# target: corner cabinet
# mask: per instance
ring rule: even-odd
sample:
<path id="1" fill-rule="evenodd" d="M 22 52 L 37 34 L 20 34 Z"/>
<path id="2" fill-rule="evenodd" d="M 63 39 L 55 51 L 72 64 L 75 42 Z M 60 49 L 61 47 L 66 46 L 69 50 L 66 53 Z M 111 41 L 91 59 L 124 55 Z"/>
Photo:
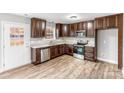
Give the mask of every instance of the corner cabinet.
<path id="1" fill-rule="evenodd" d="M 66 44 L 65 47 L 65 52 L 68 56 L 69 55 L 73 56 L 73 45 L 69 44 Z"/>
<path id="2" fill-rule="evenodd" d="M 31 21 L 31 37 L 34 38 L 40 38 L 45 36 L 46 25 L 46 21 L 41 19 L 36 18 L 32 18 Z"/>

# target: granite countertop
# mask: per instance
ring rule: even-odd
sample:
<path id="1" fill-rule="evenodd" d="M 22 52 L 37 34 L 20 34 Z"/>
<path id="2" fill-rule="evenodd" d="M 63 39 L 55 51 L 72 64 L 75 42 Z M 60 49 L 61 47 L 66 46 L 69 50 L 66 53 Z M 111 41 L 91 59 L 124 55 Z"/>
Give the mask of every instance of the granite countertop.
<path id="1" fill-rule="evenodd" d="M 74 45 L 71 43 L 58 43 L 54 44 L 47 44 L 43 45 L 39 44 L 35 45 L 31 45 L 31 48 L 44 48 L 53 46 L 58 45 L 65 44 L 69 44 Z M 87 45 L 84 46 L 89 46 L 94 47 L 94 45 L 87 44 Z"/>
<path id="2" fill-rule="evenodd" d="M 39 45 L 41 44 L 37 45 L 31 45 L 31 48 L 44 48 L 53 46 L 57 45 L 66 44 L 64 43 L 56 43 L 58 44 L 53 44 L 49 45 L 51 44 Z"/>

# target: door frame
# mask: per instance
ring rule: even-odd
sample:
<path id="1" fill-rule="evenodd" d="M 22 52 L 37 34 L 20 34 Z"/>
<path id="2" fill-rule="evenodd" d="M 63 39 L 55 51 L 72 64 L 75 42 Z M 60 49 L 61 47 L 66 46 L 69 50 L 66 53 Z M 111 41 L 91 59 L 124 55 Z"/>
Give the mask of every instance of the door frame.
<path id="1" fill-rule="evenodd" d="M 5 53 L 4 50 L 5 52 L 5 48 L 4 41 L 5 43 L 4 36 L 4 25 L 7 24 L 14 24 L 21 25 L 26 24 L 24 25 L 29 25 L 31 24 L 20 22 L 6 21 L 2 20 L 0 23 L 1 27 L 1 44 L 2 48 L 1 46 L 2 51 L 1 56 L 2 57 L 1 60 L 1 66 L 0 73 L 6 71 L 6 68 L 4 68 L 5 64 Z M 24 45 L 26 46 L 25 43 Z M 28 62 L 27 64 L 29 64 Z M 14 69 L 13 67 L 12 69 Z M 25 32 L 24 31 L 24 33 L 25 33 Z M 25 38 L 25 37 L 24 36 L 24 38 Z M 24 63 L 24 65 L 25 65 L 25 64 Z M 8 70 L 9 70 L 9 69 L 8 68 Z"/>

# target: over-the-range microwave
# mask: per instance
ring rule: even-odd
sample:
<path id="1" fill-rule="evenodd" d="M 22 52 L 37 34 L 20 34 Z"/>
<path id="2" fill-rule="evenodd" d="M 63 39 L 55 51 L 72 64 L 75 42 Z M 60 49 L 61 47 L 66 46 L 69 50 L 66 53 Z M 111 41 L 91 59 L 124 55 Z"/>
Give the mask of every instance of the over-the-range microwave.
<path id="1" fill-rule="evenodd" d="M 81 31 L 76 31 L 76 37 L 86 37 L 86 30 L 79 30 Z"/>

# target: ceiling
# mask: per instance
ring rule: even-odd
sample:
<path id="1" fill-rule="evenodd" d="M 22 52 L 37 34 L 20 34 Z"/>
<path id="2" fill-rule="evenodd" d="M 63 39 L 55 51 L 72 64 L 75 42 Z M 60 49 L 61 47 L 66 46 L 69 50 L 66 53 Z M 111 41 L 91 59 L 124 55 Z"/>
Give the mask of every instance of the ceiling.
<path id="1" fill-rule="evenodd" d="M 19 13 L 17 14 L 16 12 L 16 15 L 19 15 L 28 17 L 32 18 L 33 17 L 44 19 L 51 22 L 60 23 L 72 23 L 81 21 L 90 20 L 95 19 L 93 18 L 104 16 L 111 15 L 114 13 Z M 69 18 L 72 16 L 77 16 L 77 19 L 73 19 Z"/>

